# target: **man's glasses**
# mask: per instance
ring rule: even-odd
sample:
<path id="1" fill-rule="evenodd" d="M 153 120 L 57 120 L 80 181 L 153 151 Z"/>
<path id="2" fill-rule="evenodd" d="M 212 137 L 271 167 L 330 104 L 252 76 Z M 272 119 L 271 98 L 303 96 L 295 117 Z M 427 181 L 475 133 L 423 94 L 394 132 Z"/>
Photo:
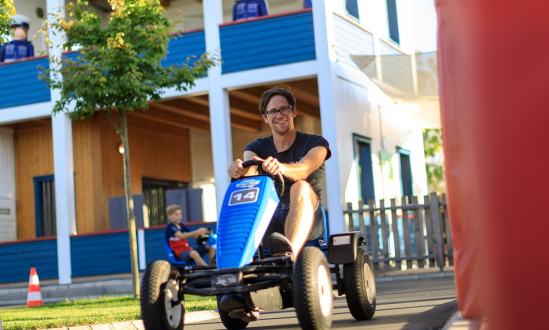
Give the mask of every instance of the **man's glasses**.
<path id="1" fill-rule="evenodd" d="M 273 109 L 266 112 L 263 114 L 266 116 L 273 118 L 277 117 L 279 111 L 282 115 L 287 115 L 291 112 L 289 111 L 295 107 L 293 106 L 283 106 L 278 109 Z"/>

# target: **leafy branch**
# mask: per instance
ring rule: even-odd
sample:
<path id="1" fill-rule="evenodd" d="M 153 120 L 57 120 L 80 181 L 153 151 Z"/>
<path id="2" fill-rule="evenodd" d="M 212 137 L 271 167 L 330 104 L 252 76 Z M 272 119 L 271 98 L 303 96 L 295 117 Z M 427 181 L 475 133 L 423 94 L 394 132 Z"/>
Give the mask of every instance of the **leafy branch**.
<path id="1" fill-rule="evenodd" d="M 16 13 L 15 8 L 13 4 L 13 0 L 0 0 L 0 45 L 8 41 L 8 36 L 11 35 L 11 26 L 13 22 L 13 17 Z"/>
<path id="2" fill-rule="evenodd" d="M 446 185 L 444 175 L 443 159 L 442 140 L 442 136 L 441 129 L 425 129 L 423 132 L 424 149 L 426 161 L 426 168 L 428 183 L 428 187 L 429 191 L 434 191 L 441 194 L 446 192 Z"/>

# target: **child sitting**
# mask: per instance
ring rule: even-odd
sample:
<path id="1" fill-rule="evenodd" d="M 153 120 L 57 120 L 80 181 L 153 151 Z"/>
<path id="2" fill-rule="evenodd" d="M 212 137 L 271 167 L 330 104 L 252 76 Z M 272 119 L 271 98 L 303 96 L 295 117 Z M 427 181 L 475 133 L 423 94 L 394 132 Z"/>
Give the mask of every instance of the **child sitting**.
<path id="1" fill-rule="evenodd" d="M 166 237 L 169 241 L 170 247 L 174 253 L 176 258 L 181 261 L 189 261 L 194 260 L 198 266 L 205 266 L 209 265 L 201 258 L 207 253 L 210 265 L 216 254 L 215 247 L 211 247 L 206 245 L 199 245 L 194 249 L 189 246 L 187 239 L 192 238 L 196 239 L 201 235 L 205 235 L 209 228 L 202 227 L 194 231 L 191 231 L 181 222 L 182 218 L 181 206 L 177 205 L 169 205 L 166 209 L 169 221 L 166 230 Z"/>

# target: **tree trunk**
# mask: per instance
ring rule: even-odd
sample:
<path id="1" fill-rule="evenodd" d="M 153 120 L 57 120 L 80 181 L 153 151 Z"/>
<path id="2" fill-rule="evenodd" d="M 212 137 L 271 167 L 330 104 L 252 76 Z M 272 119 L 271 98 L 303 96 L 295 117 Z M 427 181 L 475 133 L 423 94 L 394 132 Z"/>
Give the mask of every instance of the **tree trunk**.
<path id="1" fill-rule="evenodd" d="M 134 208 L 131 189 L 130 161 L 127 128 L 126 111 L 120 111 L 121 126 L 120 135 L 124 149 L 123 157 L 124 169 L 124 175 L 125 191 L 127 214 L 129 234 L 132 276 L 132 283 L 134 295 L 135 298 L 139 298 L 140 294 L 139 279 L 139 271 L 138 264 L 137 247 L 136 230 Z"/>

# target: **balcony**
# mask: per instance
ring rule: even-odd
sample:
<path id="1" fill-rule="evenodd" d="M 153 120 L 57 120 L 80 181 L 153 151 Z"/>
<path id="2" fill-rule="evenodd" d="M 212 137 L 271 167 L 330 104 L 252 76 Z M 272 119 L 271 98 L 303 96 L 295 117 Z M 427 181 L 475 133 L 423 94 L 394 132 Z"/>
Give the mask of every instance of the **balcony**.
<path id="1" fill-rule="evenodd" d="M 220 28 L 221 55 L 224 62 L 222 69 L 223 74 L 306 61 L 316 59 L 312 10 L 306 9 L 294 12 L 268 16 L 252 20 L 222 24 Z"/>
<path id="2" fill-rule="evenodd" d="M 41 56 L 18 61 L 6 63 L 0 63 L 0 76 L 2 79 L 0 82 L 0 108 L 6 108 L 31 104 L 36 103 L 51 101 L 51 95 L 46 82 L 38 79 L 39 67 L 49 68 L 49 64 L 47 56 Z"/>
<path id="3" fill-rule="evenodd" d="M 222 68 L 223 74 L 312 60 L 316 59 L 315 50 L 312 10 L 306 9 L 298 11 L 279 15 L 274 15 L 246 21 L 221 24 L 220 29 L 221 54 L 223 61 Z M 51 101 L 51 95 L 46 83 L 38 79 L 39 67 L 49 68 L 48 57 L 42 56 L 9 63 L 0 64 L 0 76 L 12 78 L 0 81 L 0 109 Z M 173 36 L 169 44 L 167 58 L 161 63 L 166 66 L 185 63 L 187 58 L 193 56 L 199 57 L 206 51 L 204 30 L 200 29 Z M 76 58 L 77 53 L 69 53 L 64 56 Z"/>

